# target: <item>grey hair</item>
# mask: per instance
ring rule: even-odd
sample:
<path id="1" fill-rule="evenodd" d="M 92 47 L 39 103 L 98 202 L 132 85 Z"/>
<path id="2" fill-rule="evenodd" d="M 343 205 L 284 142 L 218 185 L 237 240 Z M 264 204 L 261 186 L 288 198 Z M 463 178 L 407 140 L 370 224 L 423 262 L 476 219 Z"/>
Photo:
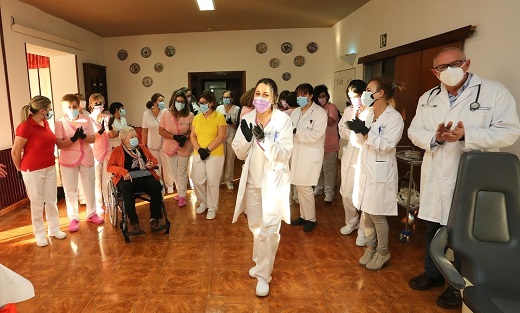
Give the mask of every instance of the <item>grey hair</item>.
<path id="1" fill-rule="evenodd" d="M 435 63 L 435 62 L 438 57 L 438 56 L 447 51 L 455 51 L 459 53 L 464 59 L 465 61 L 467 58 L 464 52 L 464 51 L 456 47 L 447 47 L 445 48 L 444 48 L 435 55 L 433 59 L 433 66 L 437 65 Z"/>
<path id="2" fill-rule="evenodd" d="M 129 133 L 134 132 L 135 132 L 135 129 L 133 127 L 129 126 L 125 126 L 120 130 L 119 134 L 119 138 L 123 141 L 127 138 Z"/>

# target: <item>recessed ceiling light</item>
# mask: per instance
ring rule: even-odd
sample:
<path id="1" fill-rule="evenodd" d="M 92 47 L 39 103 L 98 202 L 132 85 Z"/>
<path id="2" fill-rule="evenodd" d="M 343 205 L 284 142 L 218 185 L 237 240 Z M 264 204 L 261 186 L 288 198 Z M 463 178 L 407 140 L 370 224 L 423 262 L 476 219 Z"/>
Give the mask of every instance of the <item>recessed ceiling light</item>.
<path id="1" fill-rule="evenodd" d="M 206 11 L 215 10 L 214 0 L 196 0 L 198 6 L 200 11 Z"/>

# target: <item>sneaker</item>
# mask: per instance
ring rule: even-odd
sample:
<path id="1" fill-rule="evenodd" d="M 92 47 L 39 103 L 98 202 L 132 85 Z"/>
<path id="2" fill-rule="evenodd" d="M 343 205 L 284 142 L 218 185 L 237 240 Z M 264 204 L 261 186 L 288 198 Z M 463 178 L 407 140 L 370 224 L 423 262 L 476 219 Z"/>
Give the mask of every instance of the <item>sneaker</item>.
<path id="1" fill-rule="evenodd" d="M 306 220 L 300 217 L 299 216 L 296 220 L 292 220 L 290 224 L 292 225 L 290 226 L 301 226 L 305 224 L 306 222 Z"/>
<path id="2" fill-rule="evenodd" d="M 258 278 L 258 280 L 256 288 L 256 295 L 260 297 L 264 297 L 268 295 L 269 293 L 269 285 L 266 281 L 261 278 Z"/>
<path id="3" fill-rule="evenodd" d="M 196 212 L 197 214 L 201 214 L 205 212 L 207 208 L 205 204 L 203 203 L 202 202 L 199 206 L 199 207 L 196 208 Z"/>
<path id="4" fill-rule="evenodd" d="M 42 247 L 44 247 L 48 245 L 48 241 L 47 241 L 46 237 L 36 237 L 36 242 L 37 246 Z"/>
<path id="5" fill-rule="evenodd" d="M 174 200 L 178 201 L 180 197 L 179 196 L 177 193 L 173 198 Z"/>
<path id="6" fill-rule="evenodd" d="M 69 225 L 68 230 L 70 233 L 75 232 L 77 232 L 79 229 L 79 221 L 75 219 L 72 219 Z"/>
<path id="7" fill-rule="evenodd" d="M 178 204 L 179 207 L 183 207 L 187 205 L 187 202 L 185 197 L 179 197 Z"/>
<path id="8" fill-rule="evenodd" d="M 364 253 L 362 257 L 358 260 L 359 265 L 364 266 L 371 261 L 376 252 L 375 249 L 370 249 L 366 248 Z"/>
<path id="9" fill-rule="evenodd" d="M 356 239 L 356 245 L 360 247 L 365 247 L 367 243 L 367 239 L 365 234 L 363 233 L 365 232 L 360 232 L 358 229 L 358 235 Z"/>
<path id="10" fill-rule="evenodd" d="M 54 232 L 49 232 L 48 236 L 51 237 L 51 236 L 56 238 L 58 239 L 62 239 L 66 238 L 66 233 L 59 230 L 58 230 Z"/>
<path id="11" fill-rule="evenodd" d="M 462 301 L 461 292 L 450 285 L 449 285 L 437 299 L 436 301 L 437 305 L 443 308 L 448 309 L 456 309 L 461 308 L 462 304 Z"/>
<path id="12" fill-rule="evenodd" d="M 326 195 L 324 199 L 324 202 L 331 203 L 333 202 L 333 196 L 331 195 Z"/>
<path id="13" fill-rule="evenodd" d="M 215 218 L 216 216 L 216 210 L 212 209 L 209 209 L 207 213 L 206 219 L 209 220 L 211 220 Z"/>
<path id="14" fill-rule="evenodd" d="M 354 230 L 359 228 L 359 225 L 352 226 L 346 225 L 340 229 L 340 233 L 343 235 L 347 235 L 351 234 Z"/>
<path id="15" fill-rule="evenodd" d="M 424 273 L 420 275 L 413 278 L 409 281 L 409 286 L 413 289 L 418 290 L 422 290 L 420 291 L 431 289 L 431 288 L 444 285 L 444 277 L 440 276 L 442 277 L 435 279 L 431 279 Z"/>
<path id="16" fill-rule="evenodd" d="M 299 204 L 299 200 L 297 194 L 296 193 L 294 194 L 292 199 L 294 200 L 296 204 Z"/>
<path id="17" fill-rule="evenodd" d="M 315 227 L 317 223 L 317 222 L 310 221 L 306 221 L 303 227 L 303 231 L 306 232 L 311 232 Z"/>
<path id="18" fill-rule="evenodd" d="M 315 188 L 313 193 L 315 197 L 318 196 L 323 195 L 324 193 L 323 189 L 319 188 L 315 187 L 317 188 Z"/>
<path id="19" fill-rule="evenodd" d="M 102 224 L 104 223 L 104 219 L 98 215 L 96 214 L 92 214 L 87 220 L 87 222 L 91 222 L 95 224 Z"/>
<path id="20" fill-rule="evenodd" d="M 383 255 L 379 253 L 375 253 L 375 254 L 371 260 L 366 264 L 366 268 L 370 270 L 376 271 L 381 269 L 384 265 L 388 264 L 388 262 L 390 259 L 390 253 Z"/>
<path id="21" fill-rule="evenodd" d="M 229 190 L 233 190 L 234 188 L 234 187 L 233 183 L 226 183 L 227 189 Z"/>
<path id="22" fill-rule="evenodd" d="M 167 189 L 167 193 L 170 194 L 174 192 L 173 187 L 168 187 Z"/>
<path id="23" fill-rule="evenodd" d="M 250 268 L 248 272 L 248 273 L 251 278 L 255 278 L 256 276 L 256 266 L 255 266 L 251 268 Z"/>

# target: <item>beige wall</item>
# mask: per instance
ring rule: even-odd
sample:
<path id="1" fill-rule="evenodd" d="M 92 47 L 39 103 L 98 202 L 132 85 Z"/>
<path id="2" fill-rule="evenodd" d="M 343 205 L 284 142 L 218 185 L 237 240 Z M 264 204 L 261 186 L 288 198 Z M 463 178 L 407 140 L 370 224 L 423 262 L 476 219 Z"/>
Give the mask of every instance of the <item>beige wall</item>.
<path id="1" fill-rule="evenodd" d="M 468 57 L 472 61 L 470 70 L 475 73 L 485 78 L 500 81 L 510 90 L 517 102 L 517 109 L 520 113 L 520 64 L 517 57 L 520 50 L 520 41 L 517 34 L 520 29 L 520 21 L 517 16 L 520 11 L 520 1 L 512 0 L 499 0 L 495 1 L 479 0 L 440 0 L 434 1 L 418 0 L 372 0 L 333 27 L 336 44 L 336 57 L 356 50 L 358 57 L 372 54 L 469 25 L 477 25 L 477 31 L 466 40 L 464 49 Z M 388 46 L 384 49 L 379 49 L 379 35 L 388 33 Z M 520 140 L 515 145 L 505 150 L 520 155 Z M 336 61 L 334 65 L 336 70 L 343 69 L 345 64 L 335 57 Z M 358 64 L 357 68 L 358 77 L 362 78 L 363 66 Z"/>

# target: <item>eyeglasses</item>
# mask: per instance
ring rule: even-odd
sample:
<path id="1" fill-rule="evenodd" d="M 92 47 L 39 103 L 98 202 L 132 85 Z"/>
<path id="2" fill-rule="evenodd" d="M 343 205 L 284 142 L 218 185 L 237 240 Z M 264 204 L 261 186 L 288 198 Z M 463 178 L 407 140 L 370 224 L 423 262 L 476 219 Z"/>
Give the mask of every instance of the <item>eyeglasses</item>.
<path id="1" fill-rule="evenodd" d="M 448 67 L 454 68 L 458 68 L 462 66 L 467 61 L 465 60 L 458 60 L 448 64 L 442 64 L 435 67 L 434 68 L 437 72 L 441 72 L 445 71 Z"/>

